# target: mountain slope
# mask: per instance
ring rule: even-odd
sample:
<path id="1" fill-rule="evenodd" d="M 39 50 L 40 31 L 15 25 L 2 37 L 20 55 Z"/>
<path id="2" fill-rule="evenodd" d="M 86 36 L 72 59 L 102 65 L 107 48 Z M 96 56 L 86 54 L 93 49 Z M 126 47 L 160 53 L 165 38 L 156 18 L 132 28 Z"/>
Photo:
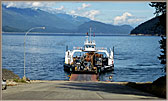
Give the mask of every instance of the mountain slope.
<path id="1" fill-rule="evenodd" d="M 59 32 L 56 30 L 60 29 L 71 30 L 76 30 L 77 26 L 77 24 L 73 23 L 72 22 L 65 19 L 63 19 L 54 14 L 49 13 L 44 11 L 38 10 L 40 9 L 34 10 L 29 8 L 25 8 L 25 9 L 10 7 L 12 8 L 6 8 L 4 5 L 2 8 L 2 26 L 5 27 L 5 26 L 14 27 L 17 29 L 26 30 L 29 28 L 37 26 L 45 26 L 47 28 L 51 28 L 53 29 L 52 32 Z M 45 30 L 49 31 L 48 29 Z"/>
<path id="2" fill-rule="evenodd" d="M 159 22 L 159 17 L 154 17 L 156 18 L 153 18 L 141 24 L 132 30 L 130 34 L 137 34 L 152 35 L 156 35 L 156 34 L 160 35 L 164 33 L 165 33 L 165 31 L 164 27 L 159 25 L 160 21 Z"/>
<path id="3" fill-rule="evenodd" d="M 116 26 L 109 24 L 102 23 L 97 21 L 90 21 L 88 22 L 87 22 L 83 24 L 78 27 L 78 32 L 87 32 L 90 27 L 92 27 L 92 29 L 93 29 L 95 33 L 100 33 L 115 34 L 129 34 L 130 32 L 130 31 L 134 28 L 128 25 Z"/>
<path id="4" fill-rule="evenodd" d="M 75 16 L 61 13 L 56 13 L 57 17 L 58 17 L 62 19 L 67 20 L 68 18 L 68 21 L 71 21 L 69 22 L 76 23 L 74 24 L 78 26 L 86 22 L 90 21 L 90 19 L 85 17 Z"/>

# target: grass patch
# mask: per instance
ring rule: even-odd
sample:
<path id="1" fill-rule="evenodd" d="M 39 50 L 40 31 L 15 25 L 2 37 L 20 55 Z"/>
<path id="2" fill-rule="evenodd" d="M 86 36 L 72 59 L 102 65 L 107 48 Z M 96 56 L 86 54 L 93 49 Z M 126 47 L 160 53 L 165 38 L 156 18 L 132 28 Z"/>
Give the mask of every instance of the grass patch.
<path id="1" fill-rule="evenodd" d="M 14 82 L 17 82 L 20 83 L 18 82 L 23 83 L 27 83 L 25 80 L 21 79 L 13 79 Z"/>

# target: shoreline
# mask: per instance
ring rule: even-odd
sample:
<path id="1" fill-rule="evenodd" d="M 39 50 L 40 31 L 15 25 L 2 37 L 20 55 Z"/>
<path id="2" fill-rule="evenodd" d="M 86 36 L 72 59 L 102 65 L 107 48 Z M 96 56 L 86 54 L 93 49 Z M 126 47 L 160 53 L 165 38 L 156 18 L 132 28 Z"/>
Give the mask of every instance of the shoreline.
<path id="1" fill-rule="evenodd" d="M 80 36 L 86 36 L 85 33 L 74 33 L 76 32 L 72 33 L 60 33 L 56 32 L 58 33 L 48 32 L 31 32 L 28 34 L 33 35 L 65 35 Z M 161 36 L 163 35 L 155 34 L 119 34 L 105 33 L 107 34 L 100 33 L 96 33 L 96 36 Z M 2 35 L 25 35 L 26 32 L 2 32 Z"/>
<path id="2" fill-rule="evenodd" d="M 164 35 L 154 34 L 130 34 L 130 36 L 162 36 Z"/>
<path id="3" fill-rule="evenodd" d="M 60 36 L 58 35 L 63 36 L 86 36 L 86 34 L 84 33 L 48 33 L 34 32 L 30 32 L 29 35 L 38 35 L 51 36 Z M 96 36 L 131 36 L 128 34 L 117 34 L 105 33 L 107 34 L 100 33 L 96 33 Z M 17 32 L 19 33 L 15 32 L 2 32 L 2 35 L 25 35 L 25 32 Z"/>
<path id="4" fill-rule="evenodd" d="M 7 85 L 10 86 L 16 86 L 22 84 L 20 85 L 24 84 L 28 84 L 41 83 L 56 83 L 60 82 L 59 83 L 63 82 L 63 83 L 67 82 L 71 82 L 74 83 L 72 82 L 87 83 L 99 83 L 110 84 L 125 85 L 138 90 L 149 93 L 162 98 L 166 98 L 166 75 L 161 77 L 156 80 L 152 82 L 119 82 L 103 81 L 77 81 L 61 80 L 35 80 L 23 81 L 23 79 L 19 78 L 18 79 L 18 75 L 13 73 L 13 72 L 7 69 L 2 69 L 2 77 L 6 79 L 7 81 Z M 15 82 L 16 80 L 17 78 L 17 82 Z"/>

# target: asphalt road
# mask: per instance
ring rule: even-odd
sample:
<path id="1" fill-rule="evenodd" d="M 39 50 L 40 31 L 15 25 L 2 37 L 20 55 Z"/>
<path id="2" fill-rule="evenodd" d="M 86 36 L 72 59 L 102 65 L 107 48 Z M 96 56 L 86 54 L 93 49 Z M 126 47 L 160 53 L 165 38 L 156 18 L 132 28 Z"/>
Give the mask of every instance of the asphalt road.
<path id="1" fill-rule="evenodd" d="M 162 98 L 155 97 L 150 94 L 145 93 L 134 89 L 127 86 L 116 83 L 106 82 L 96 82 L 72 81 L 39 81 L 37 82 L 33 82 L 29 84 L 23 84 L 15 86 L 10 86 L 5 90 L 2 91 L 2 99 L 5 100 L 108 100 L 106 99 L 110 100 L 121 99 L 119 100 L 125 99 L 129 100 L 132 99 L 141 99 L 145 100 L 150 99 L 155 99 L 159 100 Z"/>

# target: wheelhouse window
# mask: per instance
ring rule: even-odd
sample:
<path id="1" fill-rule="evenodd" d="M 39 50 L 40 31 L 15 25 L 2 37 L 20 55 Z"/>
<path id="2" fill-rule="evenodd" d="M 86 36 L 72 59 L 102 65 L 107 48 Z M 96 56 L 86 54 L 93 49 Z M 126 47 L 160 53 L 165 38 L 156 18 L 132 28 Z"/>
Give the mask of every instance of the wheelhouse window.
<path id="1" fill-rule="evenodd" d="M 85 48 L 95 48 L 95 46 L 93 45 L 86 45 Z"/>

